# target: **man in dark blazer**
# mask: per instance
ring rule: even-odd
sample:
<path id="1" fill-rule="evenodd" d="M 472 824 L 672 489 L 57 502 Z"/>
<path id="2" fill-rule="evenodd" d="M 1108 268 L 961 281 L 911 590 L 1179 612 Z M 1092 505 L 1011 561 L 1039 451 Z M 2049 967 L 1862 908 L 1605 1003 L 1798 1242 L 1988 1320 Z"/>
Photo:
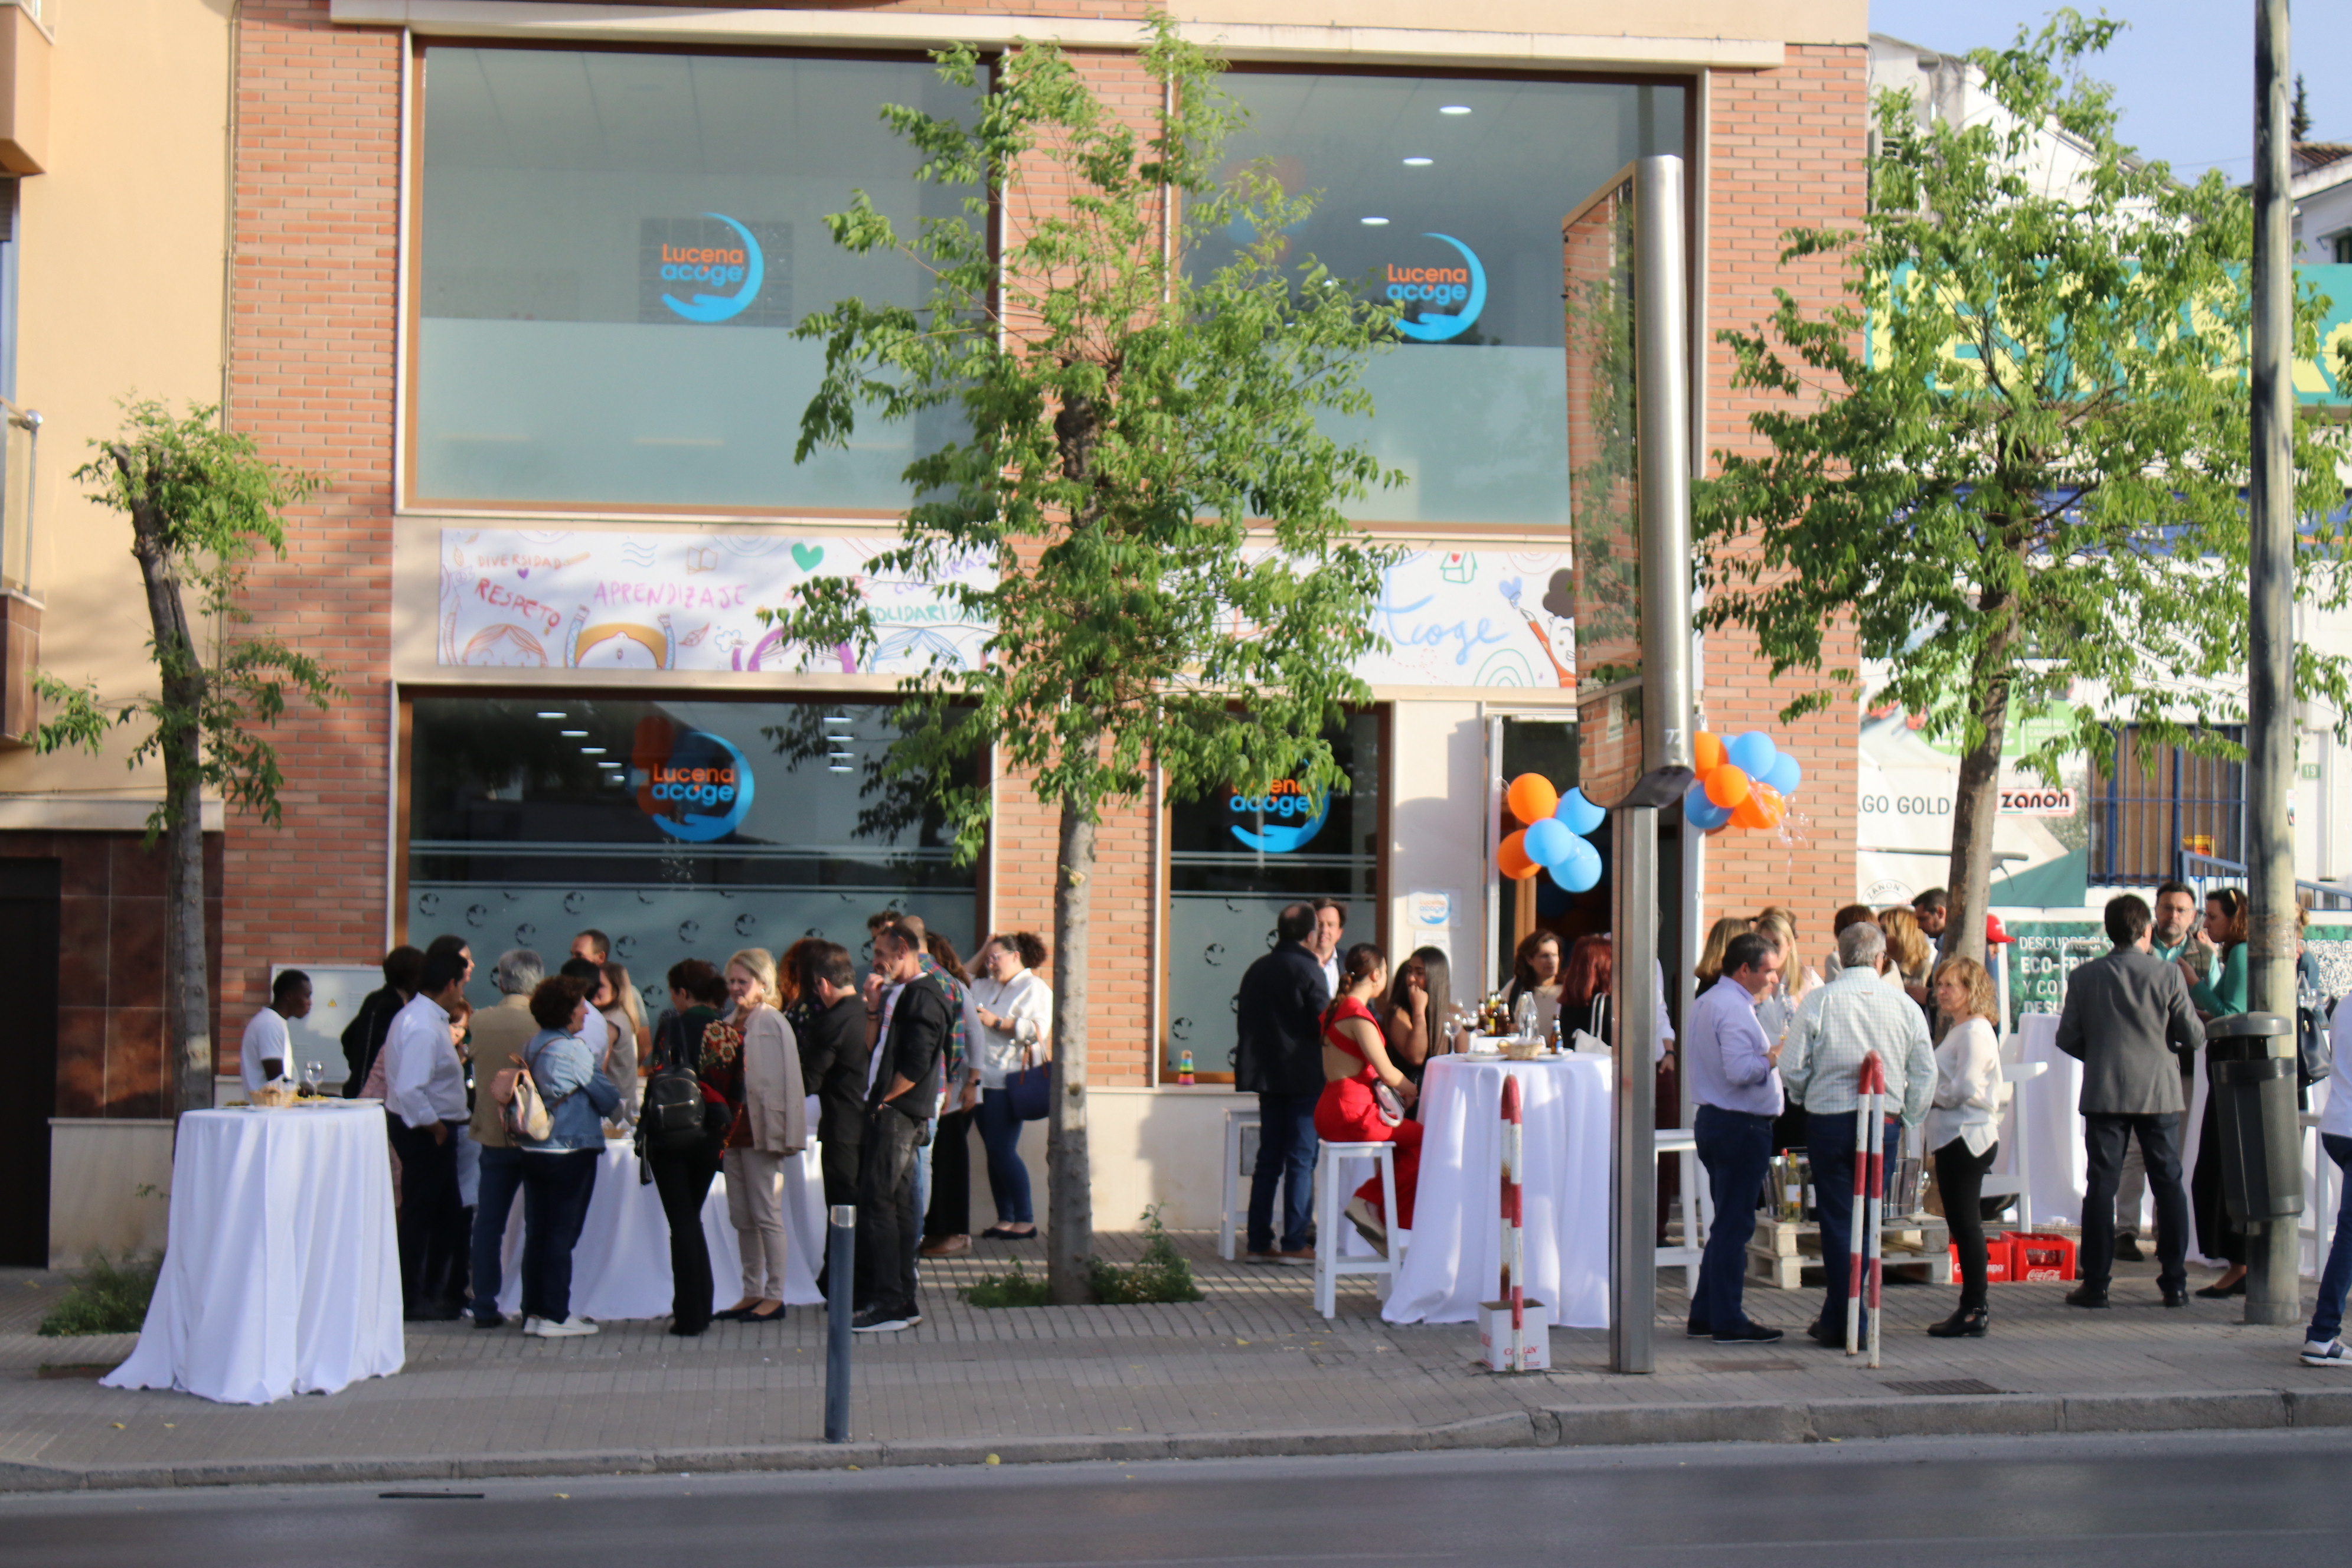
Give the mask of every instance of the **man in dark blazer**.
<path id="1" fill-rule="evenodd" d="M 1310 1236 L 1313 1174 L 1318 1146 L 1312 1118 L 1323 1088 L 1321 1019 L 1332 998 L 1320 962 L 1308 946 L 1318 918 L 1314 908 L 1301 902 L 1282 910 L 1276 926 L 1276 945 L 1247 968 L 1237 996 L 1238 1043 L 1234 1058 L 1236 1089 L 1259 1095 L 1261 1121 L 1248 1209 L 1247 1262 L 1311 1267 L 1315 1259 Z M 1284 1184 L 1284 1223 L 1278 1251 L 1274 1228 L 1274 1197 L 1277 1183 Z"/>
<path id="2" fill-rule="evenodd" d="M 803 995 L 814 1009 L 796 1034 L 803 1082 L 817 1098 L 822 1180 L 827 1206 L 853 1206 L 856 1205 L 862 1149 L 866 1123 L 867 1073 L 872 1056 L 854 960 L 846 947 L 825 942 L 808 952 Z"/>
<path id="3" fill-rule="evenodd" d="M 2087 1169 L 2078 1288 L 2065 1298 L 2071 1306 L 2106 1308 L 2114 1254 L 2114 1201 L 2126 1144 L 2136 1137 L 2155 1201 L 2159 1287 L 2167 1308 L 2185 1307 L 2189 1207 L 2181 1183 L 2179 1130 L 2185 1106 L 2178 1061 L 2204 1045 L 2204 1034 L 2178 967 L 2150 952 L 2151 911 L 2140 898 L 2126 893 L 2108 901 L 2104 922 L 2115 951 L 2075 970 L 2068 979 L 2057 1036 L 2059 1048 L 2084 1064 L 2079 1107 L 2086 1123 Z"/>
<path id="4" fill-rule="evenodd" d="M 914 1164 L 939 1100 L 949 1037 L 959 1023 L 940 981 L 921 968 L 925 950 L 905 927 L 893 923 L 876 935 L 874 970 L 884 981 L 877 1051 L 870 1070 L 861 1162 L 856 1258 L 861 1308 L 851 1322 L 854 1332 L 887 1332 L 913 1327 L 922 1321 L 917 1296 L 916 1253 L 920 1216 L 914 1205 Z"/>

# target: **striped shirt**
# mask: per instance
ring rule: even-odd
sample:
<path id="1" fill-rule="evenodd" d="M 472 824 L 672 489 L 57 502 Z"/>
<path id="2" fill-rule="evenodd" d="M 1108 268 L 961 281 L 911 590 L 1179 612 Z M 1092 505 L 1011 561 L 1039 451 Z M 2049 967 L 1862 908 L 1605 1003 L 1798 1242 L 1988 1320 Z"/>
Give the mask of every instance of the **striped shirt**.
<path id="1" fill-rule="evenodd" d="M 1790 1027 L 1779 1070 L 1790 1099 L 1811 1113 L 1830 1115 L 1854 1110 L 1859 1101 L 1858 1075 L 1864 1057 L 1874 1050 L 1883 1060 L 1889 1094 L 1900 1092 L 1902 1121 L 1916 1126 L 1929 1109 L 1937 1073 L 1924 1012 L 1905 994 L 1889 986 L 1868 966 L 1843 969 L 1835 978 L 1807 995 Z"/>

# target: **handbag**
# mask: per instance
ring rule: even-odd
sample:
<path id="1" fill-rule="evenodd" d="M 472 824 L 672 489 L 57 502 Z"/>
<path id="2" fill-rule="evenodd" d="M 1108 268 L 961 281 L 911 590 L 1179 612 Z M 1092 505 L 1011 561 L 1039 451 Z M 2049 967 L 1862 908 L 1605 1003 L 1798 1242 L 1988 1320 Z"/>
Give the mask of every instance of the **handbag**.
<path id="1" fill-rule="evenodd" d="M 1375 1108 L 1384 1125 L 1393 1127 L 1400 1125 L 1404 1119 L 1404 1110 L 1400 1097 L 1383 1082 L 1375 1081 L 1371 1086 Z"/>
<path id="2" fill-rule="evenodd" d="M 1013 1112 L 1022 1121 L 1044 1120 L 1050 1111 L 1052 1067 L 1050 1059 L 1041 1062 L 1034 1060 L 1034 1051 L 1024 1051 L 1023 1068 L 1006 1076 L 1005 1088 Z"/>
<path id="3" fill-rule="evenodd" d="M 2302 1089 L 2325 1080 L 2331 1077 L 2333 1062 L 2332 1013 L 2323 997 L 2298 1008 L 2298 1074 Z"/>
<path id="4" fill-rule="evenodd" d="M 520 1142 L 541 1142 L 551 1133 L 551 1119 L 527 1066 L 517 1057 L 518 1067 L 499 1075 L 507 1089 L 500 1117 L 509 1136 Z"/>

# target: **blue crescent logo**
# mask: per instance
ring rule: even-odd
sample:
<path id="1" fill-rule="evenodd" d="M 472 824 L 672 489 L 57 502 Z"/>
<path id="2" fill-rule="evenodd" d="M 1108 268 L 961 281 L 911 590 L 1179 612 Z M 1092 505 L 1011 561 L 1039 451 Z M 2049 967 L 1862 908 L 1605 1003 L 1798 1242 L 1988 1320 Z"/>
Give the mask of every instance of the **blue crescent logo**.
<path id="1" fill-rule="evenodd" d="M 747 251 L 747 264 L 741 286 L 731 295 L 696 294 L 689 305 L 667 293 L 662 296 L 664 303 L 683 320 L 708 324 L 727 321 L 742 311 L 756 297 L 763 280 L 763 259 L 759 245 L 746 226 L 725 215 L 707 212 L 704 216 L 727 225 L 740 236 Z M 1483 299 L 1483 280 L 1474 299 Z"/>
<path id="2" fill-rule="evenodd" d="M 1461 241 L 1444 234 L 1427 233 L 1423 237 L 1436 239 L 1453 247 L 1465 258 L 1470 277 L 1469 296 L 1457 315 L 1435 315 L 1423 311 L 1417 321 L 1398 321 L 1399 332 L 1414 341 L 1427 342 L 1447 342 L 1468 329 L 1481 313 L 1488 289 L 1482 264 L 1472 250 Z"/>
<path id="3" fill-rule="evenodd" d="M 675 819 L 665 813 L 655 813 L 651 817 L 658 830 L 675 838 L 689 842 L 706 842 L 724 837 L 737 827 L 747 814 L 753 798 L 754 780 L 742 752 L 722 736 L 698 731 L 691 738 L 712 743 L 723 750 L 732 765 L 736 780 L 727 809 L 717 816 L 687 810 Z"/>
<path id="4" fill-rule="evenodd" d="M 1230 829 L 1238 841 L 1247 847 L 1262 853 L 1286 853 L 1295 851 L 1312 839 L 1328 818 L 1330 798 L 1327 795 L 1309 819 L 1293 826 L 1266 826 L 1262 832 L 1251 832 L 1236 824 Z M 1237 796 L 1235 809 L 1259 803 L 1240 801 Z"/>

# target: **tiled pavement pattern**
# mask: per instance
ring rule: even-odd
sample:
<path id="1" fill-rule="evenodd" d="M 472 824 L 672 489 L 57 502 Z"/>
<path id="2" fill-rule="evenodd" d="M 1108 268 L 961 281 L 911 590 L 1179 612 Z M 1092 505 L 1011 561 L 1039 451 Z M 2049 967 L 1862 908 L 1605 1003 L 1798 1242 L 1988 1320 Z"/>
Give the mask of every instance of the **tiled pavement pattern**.
<path id="1" fill-rule="evenodd" d="M 977 1257 L 926 1266 L 926 1321 L 912 1332 L 857 1338 L 855 1435 L 887 1442 L 1148 1434 L 1326 1433 L 1433 1426 L 1528 1410 L 1730 1401 L 1775 1405 L 1964 1391 L 1888 1386 L 1962 1380 L 2020 1394 L 2165 1394 L 2352 1387 L 2352 1378 L 2300 1366 L 2295 1331 L 2242 1327 L 2238 1301 L 2160 1310 L 2147 1265 L 2118 1266 L 2116 1310 L 2086 1313 L 2062 1305 L 2063 1286 L 1996 1286 L 1991 1339 L 1931 1342 L 1918 1331 L 1950 1310 L 1952 1291 L 1925 1285 L 1890 1287 L 1882 1371 L 1795 1340 L 1736 1349 L 1684 1338 L 1681 1271 L 1663 1273 L 1655 1376 L 1609 1374 L 1605 1333 L 1558 1331 L 1551 1374 L 1504 1379 L 1482 1372 L 1469 1326 L 1394 1328 L 1378 1320 L 1368 1283 L 1344 1282 L 1336 1323 L 1312 1312 L 1310 1271 L 1222 1264 L 1207 1235 L 1180 1236 L 1209 1300 L 1185 1306 L 980 1310 L 952 1289 L 1021 1256 L 1033 1274 L 1044 1268 L 1039 1245 L 980 1243 Z M 69 1468 L 255 1460 L 723 1449 L 803 1443 L 821 1435 L 824 1347 L 822 1310 L 798 1309 L 780 1326 L 719 1325 L 698 1342 L 669 1339 L 659 1321 L 609 1324 L 597 1338 L 547 1342 L 460 1324 L 410 1326 L 404 1373 L 264 1408 L 228 1407 L 171 1393 L 109 1391 L 65 1368 L 121 1359 L 131 1340 L 40 1340 L 30 1331 L 65 1282 L 53 1274 L 0 1272 L 0 1461 Z M 1798 1329 L 1817 1307 L 1820 1292 L 1750 1291 L 1759 1320 Z M 1132 1258 L 1138 1237 L 1102 1235 L 1105 1256 Z"/>

